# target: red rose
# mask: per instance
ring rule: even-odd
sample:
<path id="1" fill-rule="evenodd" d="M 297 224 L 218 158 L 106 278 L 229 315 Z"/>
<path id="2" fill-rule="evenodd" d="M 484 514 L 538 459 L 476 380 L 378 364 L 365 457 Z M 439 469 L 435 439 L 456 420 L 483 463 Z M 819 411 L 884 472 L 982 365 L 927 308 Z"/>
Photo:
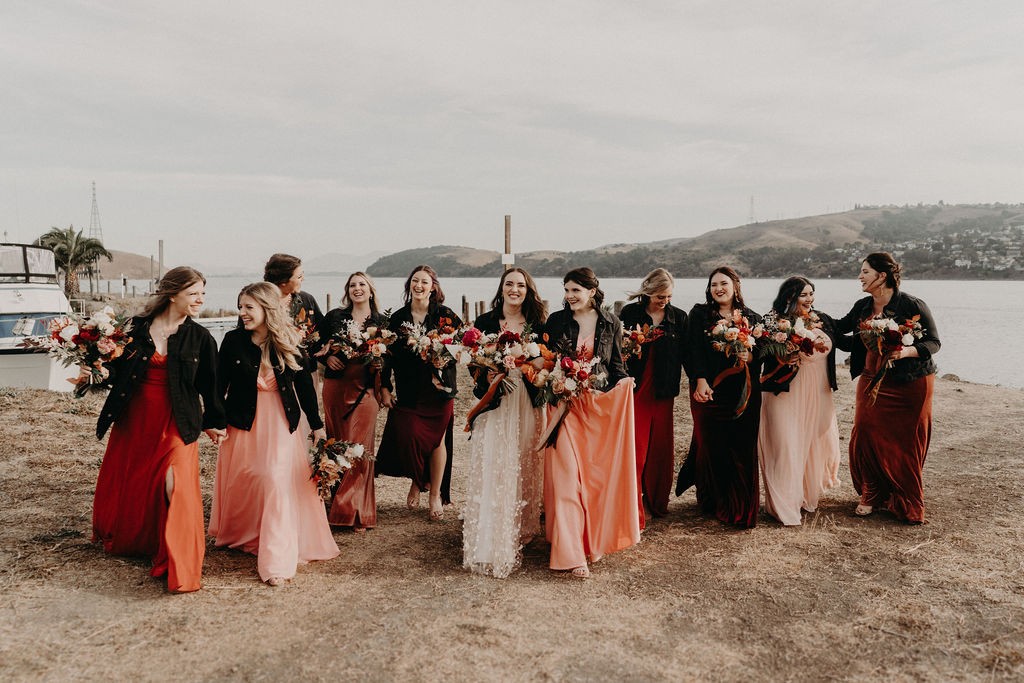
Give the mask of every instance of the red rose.
<path id="1" fill-rule="evenodd" d="M 574 361 L 569 357 L 565 356 L 561 358 L 560 364 L 561 368 L 565 371 L 572 371 L 574 366 Z"/>
<path id="2" fill-rule="evenodd" d="M 577 379 L 581 382 L 585 382 L 589 378 L 589 374 L 587 370 L 581 368 L 576 374 Z"/>
<path id="3" fill-rule="evenodd" d="M 462 334 L 462 344 L 468 346 L 476 345 L 482 338 L 482 332 L 478 329 L 474 327 L 470 327 Z"/>

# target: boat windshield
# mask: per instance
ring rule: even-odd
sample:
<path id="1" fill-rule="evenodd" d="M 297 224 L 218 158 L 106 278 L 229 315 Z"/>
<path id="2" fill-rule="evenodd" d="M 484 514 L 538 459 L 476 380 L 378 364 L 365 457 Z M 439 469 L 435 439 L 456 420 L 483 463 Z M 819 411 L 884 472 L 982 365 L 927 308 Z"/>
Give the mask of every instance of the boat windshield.
<path id="1" fill-rule="evenodd" d="M 57 283 L 57 274 L 54 254 L 51 250 L 37 246 L 17 244 L 0 244 L 0 282 L 29 283 Z"/>

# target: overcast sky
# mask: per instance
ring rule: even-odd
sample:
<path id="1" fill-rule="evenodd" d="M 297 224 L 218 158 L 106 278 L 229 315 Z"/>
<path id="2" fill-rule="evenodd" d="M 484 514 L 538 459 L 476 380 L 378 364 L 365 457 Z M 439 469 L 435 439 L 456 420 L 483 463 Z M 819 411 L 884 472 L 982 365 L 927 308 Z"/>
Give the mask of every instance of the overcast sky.
<path id="1" fill-rule="evenodd" d="M 514 250 L 567 249 L 686 236 L 747 223 L 751 208 L 759 221 L 844 210 L 856 203 L 1024 202 L 1024 10 L 1019 0 L 1000 2 L 723 2 L 363 2 L 333 0 L 326 2 L 51 2 L 7 0 L 0 5 L 0 226 L 10 241 L 29 241 L 52 226 L 89 228 L 92 180 L 96 183 L 106 245 L 149 255 L 163 237 L 168 264 L 260 264 L 270 252 L 287 251 L 308 259 L 330 251 L 355 254 L 447 243 L 501 250 L 503 214 L 512 214 Z"/>

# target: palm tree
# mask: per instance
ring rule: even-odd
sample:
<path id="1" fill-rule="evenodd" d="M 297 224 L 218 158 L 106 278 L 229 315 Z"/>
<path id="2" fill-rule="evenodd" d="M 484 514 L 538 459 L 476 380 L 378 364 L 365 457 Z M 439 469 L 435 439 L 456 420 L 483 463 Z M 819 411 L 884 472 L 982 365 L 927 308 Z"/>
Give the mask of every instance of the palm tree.
<path id="1" fill-rule="evenodd" d="M 57 267 L 65 274 L 65 292 L 69 298 L 75 298 L 79 293 L 78 269 L 90 266 L 104 256 L 109 262 L 113 257 L 98 239 L 83 236 L 83 231 L 74 229 L 72 224 L 67 230 L 54 227 L 36 240 L 36 244 L 53 250 Z"/>

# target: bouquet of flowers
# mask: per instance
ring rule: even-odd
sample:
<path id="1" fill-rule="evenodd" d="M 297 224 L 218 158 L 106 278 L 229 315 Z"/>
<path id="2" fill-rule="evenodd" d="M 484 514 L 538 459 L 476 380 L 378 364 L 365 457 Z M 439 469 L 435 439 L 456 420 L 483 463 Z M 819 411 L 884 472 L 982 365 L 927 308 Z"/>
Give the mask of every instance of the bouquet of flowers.
<path id="1" fill-rule="evenodd" d="M 714 349 L 723 353 L 728 357 L 736 357 L 740 363 L 739 357 L 742 353 L 751 351 L 754 347 L 757 339 L 764 336 L 764 328 L 761 323 L 753 327 L 740 310 L 734 310 L 732 320 L 721 319 L 714 325 L 708 333 L 711 338 Z"/>
<path id="2" fill-rule="evenodd" d="M 592 390 L 600 390 L 606 386 L 608 378 L 605 372 L 595 373 L 593 370 L 600 360 L 587 352 L 562 355 L 549 372 L 542 371 L 534 378 L 534 383 L 540 390 L 535 401 L 535 405 L 566 403 L 570 404 Z"/>
<path id="3" fill-rule="evenodd" d="M 627 361 L 632 357 L 638 359 L 642 358 L 643 348 L 664 336 L 664 331 L 659 327 L 653 327 L 648 324 L 638 325 L 632 330 L 625 330 L 622 341 L 622 352 L 623 360 Z"/>
<path id="4" fill-rule="evenodd" d="M 440 370 L 456 359 L 454 354 L 459 350 L 460 331 L 455 328 L 451 319 L 443 316 L 439 321 L 438 328 L 427 330 L 424 325 L 419 323 L 403 323 L 407 338 L 407 346 L 425 362 Z"/>
<path id="5" fill-rule="evenodd" d="M 783 363 L 790 363 L 796 353 L 812 354 L 816 348 L 816 336 L 813 331 L 822 327 L 821 319 L 812 311 L 808 317 L 798 316 L 793 319 L 781 316 L 774 310 L 768 312 L 764 317 L 762 323 L 763 332 L 758 341 L 758 348 L 764 353 L 772 356 Z"/>
<path id="6" fill-rule="evenodd" d="M 310 479 L 315 481 L 319 495 L 325 501 L 330 500 L 335 486 L 344 472 L 350 469 L 360 460 L 374 460 L 372 456 L 367 455 L 362 444 L 342 441 L 332 438 L 318 440 L 316 444 L 311 447 L 309 453 L 312 472 Z"/>
<path id="7" fill-rule="evenodd" d="M 56 317 L 49 325 L 49 336 L 28 338 L 22 342 L 21 347 L 46 351 L 50 356 L 60 360 L 65 367 L 77 364 L 84 372 L 80 378 L 68 380 L 75 385 L 74 395 L 80 398 L 90 391 L 102 388 L 110 373 L 104 364 L 123 355 L 126 346 L 133 339 L 129 335 L 132 328 L 130 316 L 116 313 L 108 306 L 83 319 L 77 316 Z"/>
<path id="8" fill-rule="evenodd" d="M 493 371 L 502 375 L 501 392 L 505 393 L 513 388 L 513 381 L 507 377 L 511 371 L 522 366 L 532 359 L 541 356 L 540 346 L 535 340 L 535 335 L 531 334 L 527 328 L 522 334 L 506 331 L 484 335 L 474 328 L 468 328 L 462 338 L 462 346 L 469 356 L 468 364 L 471 370 Z M 471 339 L 471 344 L 467 344 L 467 338 Z"/>
<path id="9" fill-rule="evenodd" d="M 291 307 L 289 312 L 294 324 L 299 331 L 301 336 L 300 346 L 304 349 L 316 344 L 320 338 L 319 332 L 316 328 L 315 321 L 312 319 L 307 310 L 303 305 L 302 300 L 296 296 L 292 296 Z"/>
<path id="10" fill-rule="evenodd" d="M 361 324 L 353 320 L 345 321 L 343 328 L 334 334 L 316 354 L 318 356 L 340 354 L 349 360 L 358 360 L 364 364 L 371 365 L 377 370 L 381 367 L 384 355 L 388 352 L 388 348 L 397 338 L 397 334 L 383 326 Z"/>
<path id="11" fill-rule="evenodd" d="M 913 345 L 915 341 L 923 337 L 924 331 L 919 320 L 921 316 L 917 315 L 900 323 L 894 319 L 885 317 L 881 314 L 863 321 L 859 325 L 859 333 L 863 342 L 868 349 L 877 351 L 885 361 L 878 373 L 872 381 L 868 390 L 873 404 L 877 398 L 881 383 L 888 369 L 892 367 L 893 362 L 889 357 L 891 353 L 896 352 Z"/>

